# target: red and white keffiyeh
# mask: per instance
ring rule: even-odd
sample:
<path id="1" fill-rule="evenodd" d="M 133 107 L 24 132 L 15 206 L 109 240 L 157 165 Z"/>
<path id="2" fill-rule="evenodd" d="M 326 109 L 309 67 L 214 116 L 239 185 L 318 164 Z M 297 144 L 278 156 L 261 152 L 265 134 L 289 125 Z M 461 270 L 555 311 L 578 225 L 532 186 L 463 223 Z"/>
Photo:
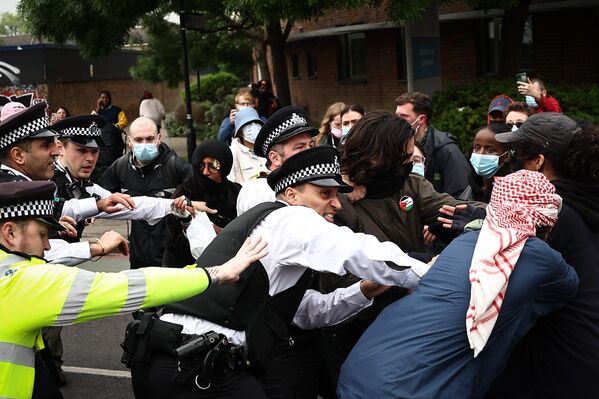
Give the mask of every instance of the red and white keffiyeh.
<path id="1" fill-rule="evenodd" d="M 555 193 L 555 188 L 542 173 L 522 170 L 504 177 L 496 177 L 489 205 L 486 209 L 487 215 L 485 219 L 476 244 L 471 263 L 469 275 L 471 283 L 471 296 L 466 318 L 467 335 L 475 357 L 483 350 L 495 324 L 500 311 L 510 276 L 528 238 L 535 235 L 537 227 L 554 226 L 561 204 L 561 197 Z"/>

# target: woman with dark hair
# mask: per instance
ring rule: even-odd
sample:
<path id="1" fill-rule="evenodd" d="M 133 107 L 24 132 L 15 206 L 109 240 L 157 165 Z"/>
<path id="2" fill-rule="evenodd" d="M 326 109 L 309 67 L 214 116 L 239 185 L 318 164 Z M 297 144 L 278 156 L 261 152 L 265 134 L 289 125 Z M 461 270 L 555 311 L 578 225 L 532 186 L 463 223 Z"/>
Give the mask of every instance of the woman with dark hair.
<path id="1" fill-rule="evenodd" d="M 68 111 L 66 107 L 62 106 L 60 106 L 51 114 L 50 123 L 53 124 L 71 116 L 69 111 Z"/>
<path id="2" fill-rule="evenodd" d="M 431 183 L 421 176 L 411 172 L 415 132 L 408 122 L 389 112 L 383 111 L 374 111 L 368 113 L 355 124 L 341 148 L 341 171 L 353 184 L 365 186 L 366 193 L 364 198 L 352 204 L 344 197 L 340 196 L 342 207 L 335 216 L 335 223 L 346 226 L 354 231 L 375 235 L 379 240 L 393 242 L 409 255 L 428 262 L 432 256 L 426 254 L 423 233 L 425 224 L 443 239 L 449 239 L 449 235 L 443 232 L 437 219 L 441 215 L 438 210 L 444 205 L 455 206 L 462 203 L 448 194 L 436 192 Z M 322 350 L 330 380 L 332 394 L 337 383 L 340 368 L 348 353 L 365 330 L 386 305 L 405 295 L 405 290 L 393 288 L 375 299 L 374 304 L 351 321 L 338 326 L 323 329 Z M 332 292 L 336 288 L 349 286 L 359 280 L 355 276 L 347 275 L 340 278 L 329 276 L 321 276 L 321 288 L 324 293 Z"/>
<path id="3" fill-rule="evenodd" d="M 236 209 L 237 198 L 241 185 L 230 181 L 226 177 L 231 171 L 233 160 L 232 152 L 226 144 L 216 140 L 206 140 L 195 151 L 192 158 L 193 174 L 178 187 L 173 198 L 184 196 L 190 200 L 204 202 L 207 207 L 217 211 L 216 213 L 197 214 L 198 223 L 202 223 L 202 219 L 214 230 L 210 233 L 217 233 L 237 216 Z M 168 234 L 165 253 L 162 266 L 179 267 L 194 263 L 196 258 L 192 254 L 189 242 L 185 232 L 192 220 L 191 215 L 181 215 L 181 218 L 170 214 L 167 218 Z M 205 221 L 205 215 L 209 221 Z"/>

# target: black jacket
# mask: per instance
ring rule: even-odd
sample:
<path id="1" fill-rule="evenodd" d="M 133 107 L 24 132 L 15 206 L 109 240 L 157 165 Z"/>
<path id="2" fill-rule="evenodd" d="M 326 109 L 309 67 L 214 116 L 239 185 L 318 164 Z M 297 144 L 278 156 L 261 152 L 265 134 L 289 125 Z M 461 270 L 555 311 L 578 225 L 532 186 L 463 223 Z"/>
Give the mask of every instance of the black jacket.
<path id="1" fill-rule="evenodd" d="M 580 281 L 576 296 L 561 309 L 539 319 L 537 323 L 516 347 L 504 371 L 495 381 L 488 396 L 495 398 L 595 398 L 599 389 L 599 187 L 572 181 L 558 179 L 552 182 L 564 201 L 558 220 L 547 241 L 552 248 L 560 252 L 567 263 L 576 270 Z"/>
<path id="2" fill-rule="evenodd" d="M 456 198 L 468 187 L 471 168 L 469 163 L 461 152 L 454 137 L 445 132 L 438 131 L 432 125 L 428 127 L 426 139 L 424 145 L 426 161 L 425 162 L 425 178 L 430 181 L 437 192 L 442 193 L 447 193 Z"/>
<path id="3" fill-rule="evenodd" d="M 166 144 L 162 143 L 159 149 L 159 155 L 154 161 L 142 167 L 138 167 L 133 160 L 133 154 L 129 152 L 118 159 L 108 168 L 100 180 L 99 184 L 111 192 L 123 192 L 133 196 L 146 196 L 162 198 L 171 198 L 177 186 L 183 182 L 191 173 L 191 165 L 179 157 Z M 161 265 L 164 252 L 164 241 L 167 233 L 164 220 L 152 226 L 144 221 L 132 221 L 130 237 L 130 260 L 132 268 Z"/>

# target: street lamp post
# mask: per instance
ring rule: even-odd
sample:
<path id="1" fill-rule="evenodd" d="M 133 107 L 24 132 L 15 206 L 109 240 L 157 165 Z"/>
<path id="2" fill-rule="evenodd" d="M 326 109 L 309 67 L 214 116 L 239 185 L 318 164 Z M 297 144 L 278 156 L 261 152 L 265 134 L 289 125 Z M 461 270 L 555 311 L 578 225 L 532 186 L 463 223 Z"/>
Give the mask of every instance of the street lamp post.
<path id="1" fill-rule="evenodd" d="M 183 58 L 184 78 L 185 92 L 186 114 L 186 124 L 187 148 L 188 160 L 191 161 L 193 153 L 196 147 L 196 138 L 193 126 L 191 96 L 189 73 L 187 43 L 187 37 L 186 32 L 184 0 L 180 0 L 181 7 L 179 15 L 180 17 L 180 24 L 181 38 L 183 50 Z"/>

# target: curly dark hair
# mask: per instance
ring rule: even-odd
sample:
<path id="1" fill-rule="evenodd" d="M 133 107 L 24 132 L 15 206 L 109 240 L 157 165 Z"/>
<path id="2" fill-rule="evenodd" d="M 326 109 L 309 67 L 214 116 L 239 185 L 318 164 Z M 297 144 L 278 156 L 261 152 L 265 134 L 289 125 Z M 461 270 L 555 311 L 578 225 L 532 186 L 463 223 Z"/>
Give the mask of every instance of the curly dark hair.
<path id="1" fill-rule="evenodd" d="M 410 155 L 407 154 L 407 146 L 409 141 L 414 135 L 414 131 L 408 122 L 387 111 L 374 111 L 368 113 L 355 124 L 341 148 L 341 166 L 342 173 L 347 175 L 354 184 L 363 185 L 369 182 L 373 177 L 382 172 L 394 173 L 400 168 Z"/>
<path id="2" fill-rule="evenodd" d="M 591 184 L 599 184 L 599 125 L 587 125 L 577 134 L 573 138 L 565 158 L 564 156 L 558 158 L 558 168 L 562 173 L 563 177 Z"/>

